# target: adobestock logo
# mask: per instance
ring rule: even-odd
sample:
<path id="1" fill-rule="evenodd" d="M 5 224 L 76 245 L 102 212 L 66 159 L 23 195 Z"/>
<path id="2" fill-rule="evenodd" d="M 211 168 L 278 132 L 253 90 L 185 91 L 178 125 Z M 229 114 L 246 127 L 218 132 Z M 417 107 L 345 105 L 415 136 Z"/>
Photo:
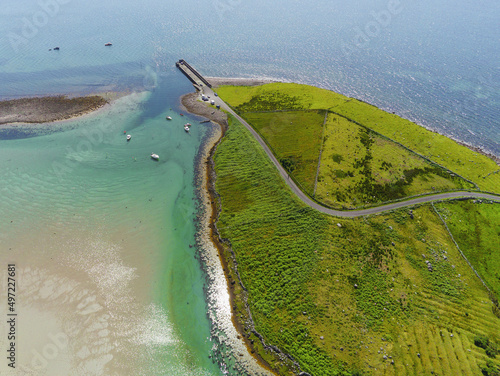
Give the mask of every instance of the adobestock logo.
<path id="1" fill-rule="evenodd" d="M 31 361 L 31 365 L 34 370 L 39 370 L 47 368 L 49 362 L 55 360 L 59 356 L 60 352 L 66 349 L 68 345 L 69 341 L 69 337 L 64 333 L 62 332 L 55 335 L 51 333 L 48 334 L 49 342 L 44 345 L 40 350 L 32 350 L 33 357 Z"/>
<path id="2" fill-rule="evenodd" d="M 63 162 L 59 161 L 54 161 L 52 164 L 52 170 L 58 178 L 61 183 L 65 180 L 65 175 L 72 172 L 78 163 L 77 160 L 72 159 L 72 156 L 78 155 L 78 154 L 91 152 L 100 144 L 104 141 L 106 135 L 111 133 L 111 122 L 108 118 L 99 123 L 98 127 L 90 129 L 83 129 L 79 135 L 80 140 L 76 146 L 76 148 L 69 146 L 66 149 L 67 153 Z"/>
<path id="3" fill-rule="evenodd" d="M 23 17 L 21 20 L 21 24 L 18 30 L 9 32 L 7 36 L 11 46 L 17 54 L 20 50 L 20 48 L 27 45 L 31 39 L 33 39 L 39 32 L 42 29 L 48 24 L 50 19 L 58 15 L 60 11 L 60 6 L 67 4 L 72 0 L 41 0 L 37 2 L 40 9 L 33 13 L 31 17 Z"/>
<path id="4" fill-rule="evenodd" d="M 232 11 L 238 6 L 242 3 L 242 0 L 214 0 L 213 4 L 216 12 L 218 14 L 220 21 L 224 20 L 225 13 L 229 11 Z"/>
<path id="5" fill-rule="evenodd" d="M 349 55 L 356 50 L 367 48 L 370 43 L 370 41 L 380 36 L 382 30 L 389 27 L 395 17 L 403 11 L 403 7 L 400 0 L 389 0 L 386 9 L 377 12 L 375 11 L 370 12 L 372 19 L 371 21 L 367 22 L 363 28 L 356 26 L 354 29 L 355 34 L 349 43 L 342 43 L 342 51 L 345 55 Z"/>

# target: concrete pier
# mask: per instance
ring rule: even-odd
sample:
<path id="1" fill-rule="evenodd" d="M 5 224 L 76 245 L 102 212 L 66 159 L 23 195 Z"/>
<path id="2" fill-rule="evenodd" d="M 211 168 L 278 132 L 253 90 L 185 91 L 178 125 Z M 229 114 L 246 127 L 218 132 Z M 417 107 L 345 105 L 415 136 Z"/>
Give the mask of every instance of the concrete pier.
<path id="1" fill-rule="evenodd" d="M 185 61 L 185 60 L 181 59 L 176 63 L 176 65 L 191 82 L 196 85 L 200 87 L 204 85 L 210 88 L 213 86 L 200 74 L 190 65 Z"/>

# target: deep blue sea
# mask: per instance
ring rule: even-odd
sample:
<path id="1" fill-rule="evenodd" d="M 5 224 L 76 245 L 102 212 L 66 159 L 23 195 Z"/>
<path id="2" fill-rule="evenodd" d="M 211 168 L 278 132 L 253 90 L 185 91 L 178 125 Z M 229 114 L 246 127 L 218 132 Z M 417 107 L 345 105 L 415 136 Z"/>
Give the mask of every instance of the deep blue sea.
<path id="1" fill-rule="evenodd" d="M 197 205 L 194 180 L 197 151 L 209 129 L 202 127 L 194 116 L 180 117 L 179 96 L 193 87 L 174 65 L 182 57 L 207 76 L 268 78 L 315 85 L 367 101 L 432 129 L 500 156 L 500 4 L 497 0 L 455 1 L 362 0 L 355 2 L 332 0 L 302 1 L 172 0 L 2 0 L 0 8 L 0 99 L 53 94 L 76 95 L 108 91 L 134 92 L 95 114 L 48 128 L 43 126 L 28 138 L 21 132 L 0 132 L 0 288 L 0 315 L 5 318 L 3 275 L 6 263 L 16 262 L 21 287 L 19 309 L 28 320 L 20 321 L 19 368 L 16 374 L 59 375 L 198 375 L 245 374 L 224 338 L 233 335 L 210 320 L 229 321 L 226 286 L 215 288 L 201 267 L 195 244 Z M 0 349 L 4 350 L 5 326 L 0 325 Z M 189 135 L 181 127 L 186 120 L 194 124 Z M 149 159 L 150 152 L 161 154 L 159 163 Z M 0 360 L 0 375 L 11 370 Z M 132 135 L 131 143 L 125 142 L 124 131 Z"/>

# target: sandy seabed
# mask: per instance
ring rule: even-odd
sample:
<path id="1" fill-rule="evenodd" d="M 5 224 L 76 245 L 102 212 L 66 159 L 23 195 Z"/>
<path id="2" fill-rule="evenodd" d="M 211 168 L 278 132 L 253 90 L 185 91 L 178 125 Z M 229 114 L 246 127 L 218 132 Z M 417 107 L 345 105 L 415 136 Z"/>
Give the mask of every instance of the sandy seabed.
<path id="1" fill-rule="evenodd" d="M 49 224 L 43 231 L 28 233 L 24 236 L 1 242 L 9 245 L 9 250 L 0 254 L 0 303 L 0 316 L 2 320 L 14 317 L 15 321 L 14 330 L 8 325 L 0 325 L 0 342 L 2 350 L 13 346 L 15 350 L 15 370 L 8 366 L 9 362 L 4 356 L 0 362 L 0 375 L 139 375 L 147 350 L 144 345 L 151 338 L 158 335 L 158 319 L 159 309 L 151 305 L 149 282 L 153 261 L 136 251 L 142 247 L 138 240 L 130 239 L 122 242 L 123 235 L 119 233 L 101 233 L 97 230 L 76 230 L 62 224 Z M 8 306 L 8 263 L 15 263 L 15 272 L 10 282 L 15 282 L 15 304 Z M 14 331 L 14 339 L 10 341 L 7 336 Z M 18 316 L 7 316 L 12 313 Z"/>

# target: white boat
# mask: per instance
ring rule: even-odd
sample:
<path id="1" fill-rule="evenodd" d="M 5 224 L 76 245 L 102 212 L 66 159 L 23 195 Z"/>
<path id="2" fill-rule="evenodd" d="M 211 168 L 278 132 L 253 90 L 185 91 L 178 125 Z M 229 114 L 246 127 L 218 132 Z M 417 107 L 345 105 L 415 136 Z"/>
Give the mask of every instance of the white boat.
<path id="1" fill-rule="evenodd" d="M 130 134 L 126 136 L 127 141 L 130 141 L 131 139 L 131 135 Z"/>
<path id="2" fill-rule="evenodd" d="M 168 120 L 172 120 L 172 117 L 171 116 L 167 116 L 166 119 Z"/>
<path id="3" fill-rule="evenodd" d="M 191 125 L 191 123 L 186 123 L 184 126 L 184 130 L 187 132 L 189 132 Z"/>
<path id="4" fill-rule="evenodd" d="M 159 155 L 154 153 L 152 153 L 151 156 L 151 158 L 155 160 L 159 160 Z"/>

